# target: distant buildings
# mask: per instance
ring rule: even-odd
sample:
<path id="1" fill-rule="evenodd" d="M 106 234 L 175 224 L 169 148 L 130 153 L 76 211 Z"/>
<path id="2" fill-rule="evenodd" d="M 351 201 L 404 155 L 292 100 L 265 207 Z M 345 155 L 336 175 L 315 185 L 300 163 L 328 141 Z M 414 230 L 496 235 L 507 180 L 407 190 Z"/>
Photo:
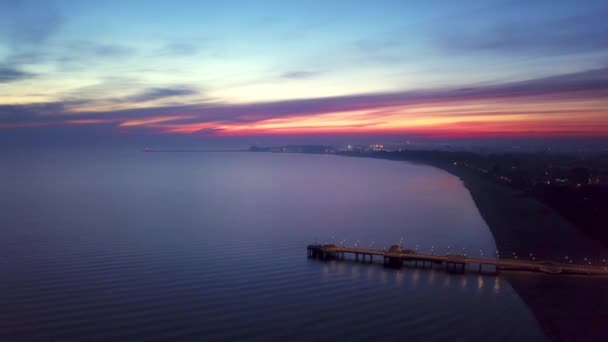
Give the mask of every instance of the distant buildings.
<path id="1" fill-rule="evenodd" d="M 335 153 L 334 148 L 330 146 L 320 145 L 288 145 L 286 146 L 279 146 L 270 148 L 270 151 L 276 153 L 315 153 L 328 154 Z"/>
<path id="2" fill-rule="evenodd" d="M 589 177 L 589 184 L 596 185 L 608 185 L 608 173 L 603 173 L 599 174 L 593 175 Z"/>
<path id="3" fill-rule="evenodd" d="M 371 144 L 369 148 L 370 151 L 378 152 L 380 151 L 384 151 L 384 146 L 380 144 Z"/>

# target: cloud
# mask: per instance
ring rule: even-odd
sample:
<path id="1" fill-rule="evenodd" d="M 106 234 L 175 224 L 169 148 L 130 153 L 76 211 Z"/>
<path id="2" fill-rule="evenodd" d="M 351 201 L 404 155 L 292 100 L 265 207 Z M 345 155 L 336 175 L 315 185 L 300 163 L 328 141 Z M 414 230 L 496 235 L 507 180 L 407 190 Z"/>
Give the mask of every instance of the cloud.
<path id="1" fill-rule="evenodd" d="M 21 80 L 30 78 L 34 76 L 34 74 L 33 74 L 16 69 L 10 67 L 6 67 L 0 66 L 0 83 L 7 83 Z"/>
<path id="2" fill-rule="evenodd" d="M 90 41 L 74 41 L 67 45 L 67 54 L 73 58 L 78 58 L 78 56 L 92 57 L 96 56 L 109 57 L 125 57 L 134 54 L 134 49 L 121 45 L 116 44 L 98 43 Z"/>
<path id="3" fill-rule="evenodd" d="M 64 22 L 64 19 L 53 4 L 49 1 L 22 0 L 0 1 L 0 36 L 6 39 L 15 46 L 42 44 L 48 40 L 51 36 L 57 32 Z"/>
<path id="4" fill-rule="evenodd" d="M 0 82 L 8 82 L 33 76 L 18 69 L 25 64 L 34 64 L 39 63 L 48 57 L 45 50 L 51 37 L 59 31 L 64 22 L 64 18 L 50 1 L 18 0 L 11 1 L 0 1 L 0 44 L 6 48 L 6 53 L 0 63 L 5 65 L 3 68 L 0 64 Z"/>
<path id="5" fill-rule="evenodd" d="M 516 103 L 521 99 L 526 103 L 534 104 L 536 100 L 548 102 L 572 99 L 584 101 L 590 100 L 595 101 L 608 98 L 608 67 L 574 73 L 522 81 L 490 85 L 475 85 L 465 87 L 365 94 L 320 98 L 287 100 L 281 101 L 237 104 L 212 101 L 196 104 L 172 105 L 98 112 L 87 112 L 75 113 L 70 110 L 71 103 L 52 103 L 41 105 L 0 106 L 0 126 L 9 127 L 21 124 L 25 126 L 34 123 L 44 123 L 58 126 L 68 120 L 87 119 L 89 123 L 102 122 L 124 122 L 128 120 L 139 120 L 160 126 L 167 124 L 176 125 L 191 125 L 208 130 L 224 124 L 250 124 L 273 119 L 301 118 L 326 114 L 335 115 L 336 121 L 342 117 L 341 113 L 364 111 L 367 118 L 381 119 L 387 115 L 396 115 L 396 109 L 424 107 L 437 107 L 443 104 L 465 104 L 478 101 L 492 101 L 498 107 L 493 111 L 499 115 L 512 115 L 507 111 L 500 112 L 500 103 Z M 165 88 L 158 87 L 145 90 L 123 100 L 131 102 L 145 102 L 169 97 L 196 94 L 194 89 L 185 87 Z M 456 115 L 486 115 L 488 111 L 487 106 L 485 111 L 466 112 L 467 108 L 456 111 L 444 110 L 433 114 L 434 117 Z M 548 113 L 568 114 L 557 108 L 533 108 L 539 117 Z M 589 108 L 581 108 L 579 112 L 583 112 Z M 86 104 L 86 99 L 79 104 Z"/>
<path id="6" fill-rule="evenodd" d="M 56 121 L 63 120 L 60 118 L 66 114 L 66 109 L 63 103 L 44 103 L 42 104 L 10 105 L 0 105 L 0 128 L 4 127 L 23 126 L 29 126 L 38 123 L 45 124 Z"/>
<path id="7" fill-rule="evenodd" d="M 173 42 L 167 44 L 160 49 L 158 53 L 161 55 L 167 55 L 188 56 L 192 56 L 198 54 L 200 50 L 199 47 L 193 44 L 181 42 Z"/>
<path id="8" fill-rule="evenodd" d="M 105 44 L 101 45 L 98 45 L 94 47 L 92 51 L 97 55 L 108 56 L 124 56 L 129 55 L 133 53 L 133 49 L 124 46 L 118 45 Z"/>
<path id="9" fill-rule="evenodd" d="M 55 46 L 55 53 L 46 55 L 43 51 L 37 51 L 34 53 L 15 55 L 11 59 L 18 61 L 17 59 L 27 62 L 29 58 L 34 62 L 40 62 L 46 59 L 56 63 L 60 71 L 81 71 L 94 69 L 96 64 L 111 61 L 115 62 L 118 58 L 122 61 L 127 58 L 136 55 L 137 50 L 131 47 L 118 44 L 108 43 L 101 43 L 84 40 L 77 40 Z"/>
<path id="10" fill-rule="evenodd" d="M 493 21 L 480 27 L 473 27 L 464 22 L 458 22 L 457 18 L 454 23 L 437 34 L 436 41 L 438 46 L 449 51 L 465 54 L 483 52 L 511 55 L 515 54 L 554 55 L 559 55 L 588 52 L 596 52 L 608 49 L 608 23 L 604 14 L 608 8 L 605 4 L 603 10 L 553 18 L 548 20 L 540 21 L 536 18 L 524 20 L 520 18 L 507 17 Z"/>
<path id="11" fill-rule="evenodd" d="M 281 78 L 292 79 L 308 79 L 316 76 L 320 74 L 320 72 L 310 71 L 290 71 L 292 72 L 288 72 L 281 75 Z"/>
<path id="12" fill-rule="evenodd" d="M 28 51 L 24 52 L 14 53 L 6 57 L 4 64 L 9 65 L 13 65 L 18 66 L 36 64 L 40 63 L 44 61 L 49 58 L 49 54 L 45 52 L 41 51 Z"/>
<path id="13" fill-rule="evenodd" d="M 197 94 L 198 92 L 194 89 L 186 87 L 166 88 L 159 87 L 157 88 L 150 88 L 138 94 L 126 98 L 122 101 L 131 102 L 144 102 L 156 100 L 164 98 L 180 96 L 185 96 Z"/>
<path id="14" fill-rule="evenodd" d="M 147 102 L 161 99 L 199 94 L 199 89 L 183 85 L 170 87 L 146 87 L 146 84 L 136 79 L 125 77 L 107 77 L 100 82 L 89 86 L 79 88 L 69 92 L 64 93 L 61 102 L 68 107 L 79 107 L 77 108 L 113 106 L 118 105 L 122 107 L 134 104 Z M 131 94 L 124 96 L 117 96 L 117 94 Z"/>

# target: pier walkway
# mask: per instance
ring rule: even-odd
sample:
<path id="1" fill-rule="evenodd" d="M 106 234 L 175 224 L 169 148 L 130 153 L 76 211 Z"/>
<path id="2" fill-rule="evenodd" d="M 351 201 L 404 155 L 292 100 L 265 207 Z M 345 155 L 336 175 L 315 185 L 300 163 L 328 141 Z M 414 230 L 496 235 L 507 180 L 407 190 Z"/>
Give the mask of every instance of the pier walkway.
<path id="1" fill-rule="evenodd" d="M 374 257 L 382 258 L 384 265 L 401 267 L 404 262 L 413 262 L 416 266 L 420 263 L 422 267 L 426 265 L 439 265 L 449 272 L 463 273 L 468 265 L 477 266 L 479 272 L 483 272 L 483 266 L 496 267 L 494 272 L 505 271 L 517 271 L 540 272 L 552 274 L 571 274 L 608 276 L 608 267 L 604 266 L 558 263 L 551 261 L 540 261 L 508 259 L 468 257 L 461 254 L 451 254 L 441 255 L 422 253 L 402 248 L 398 245 L 394 245 L 385 250 L 345 246 L 338 246 L 331 244 L 317 244 L 307 246 L 308 256 L 312 258 L 327 259 L 344 259 L 346 254 L 354 255 L 354 259 L 372 263 Z"/>

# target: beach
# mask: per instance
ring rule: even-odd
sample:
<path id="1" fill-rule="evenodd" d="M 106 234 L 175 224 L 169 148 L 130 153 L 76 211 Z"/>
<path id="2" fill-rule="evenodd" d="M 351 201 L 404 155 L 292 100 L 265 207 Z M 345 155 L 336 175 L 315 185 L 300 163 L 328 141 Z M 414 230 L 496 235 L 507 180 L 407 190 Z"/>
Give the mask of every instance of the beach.
<path id="1" fill-rule="evenodd" d="M 430 158 L 426 160 L 418 155 L 408 158 L 408 154 L 372 153 L 360 153 L 356 154 L 342 154 L 349 156 L 383 158 L 424 164 L 436 167 L 460 178 L 472 197 L 481 215 L 486 222 L 495 239 L 496 245 L 501 257 L 535 258 L 537 260 L 549 260 L 560 261 L 573 260 L 577 263 L 586 262 L 585 258 L 597 262 L 608 256 L 608 252 L 602 244 L 587 237 L 554 210 L 532 197 L 520 191 L 485 178 L 471 170 L 443 161 Z M 527 273 L 503 272 L 499 276 L 506 279 L 531 309 L 548 338 L 555 341 L 599 341 L 608 339 L 608 332 L 605 325 L 608 320 L 608 278 L 564 275 L 554 275 Z"/>
<path id="2" fill-rule="evenodd" d="M 599 262 L 603 256 L 607 255 L 606 250 L 601 244 L 586 237 L 557 213 L 537 200 L 507 186 L 483 179 L 467 170 L 447 167 L 443 169 L 461 178 L 465 186 L 470 192 L 481 214 L 494 236 L 498 249 L 510 253 L 516 252 L 520 257 L 529 258 L 531 253 L 537 258 L 565 261 L 567 257 L 581 263 L 585 262 L 585 258 Z M 507 272 L 502 274 L 534 313 L 547 337 L 556 341 L 596 341 L 608 339 L 608 332 L 605 325 L 608 320 L 608 278 L 597 278 L 581 276 L 567 276 L 540 274 L 522 274 Z"/>

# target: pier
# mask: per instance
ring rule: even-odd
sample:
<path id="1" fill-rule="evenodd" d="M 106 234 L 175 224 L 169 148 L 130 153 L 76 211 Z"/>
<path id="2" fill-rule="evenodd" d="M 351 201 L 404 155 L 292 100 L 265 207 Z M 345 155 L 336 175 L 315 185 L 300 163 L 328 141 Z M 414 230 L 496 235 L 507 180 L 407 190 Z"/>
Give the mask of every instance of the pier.
<path id="1" fill-rule="evenodd" d="M 608 267 L 591 265 L 569 264 L 550 261 L 541 261 L 474 257 L 468 257 L 462 254 L 449 254 L 441 255 L 422 253 L 402 248 L 398 245 L 394 245 L 387 249 L 376 249 L 347 246 L 338 246 L 331 244 L 316 244 L 307 246 L 309 258 L 344 260 L 347 255 L 354 256 L 354 260 L 366 263 L 373 263 L 375 257 L 383 262 L 384 266 L 401 267 L 407 262 L 417 267 L 443 268 L 449 273 L 464 273 L 469 265 L 480 273 L 484 273 L 484 266 L 496 268 L 492 272 L 507 271 L 539 272 L 551 274 L 570 274 L 604 276 L 608 276 Z"/>

